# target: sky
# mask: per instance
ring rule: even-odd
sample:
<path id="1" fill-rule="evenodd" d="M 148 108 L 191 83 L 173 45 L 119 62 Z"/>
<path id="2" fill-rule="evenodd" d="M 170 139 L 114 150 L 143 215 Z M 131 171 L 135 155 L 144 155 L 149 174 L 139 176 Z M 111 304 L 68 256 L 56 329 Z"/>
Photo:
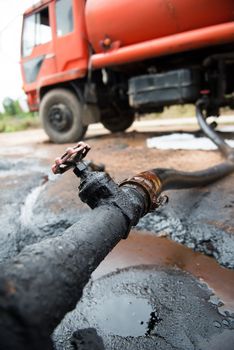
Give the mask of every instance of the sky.
<path id="1" fill-rule="evenodd" d="M 20 56 L 20 42 L 22 22 L 22 12 L 39 0 L 0 0 L 0 111 L 2 100 L 6 97 L 10 97 L 14 99 L 24 99 L 24 94 L 22 88 L 22 83 L 19 64 Z"/>

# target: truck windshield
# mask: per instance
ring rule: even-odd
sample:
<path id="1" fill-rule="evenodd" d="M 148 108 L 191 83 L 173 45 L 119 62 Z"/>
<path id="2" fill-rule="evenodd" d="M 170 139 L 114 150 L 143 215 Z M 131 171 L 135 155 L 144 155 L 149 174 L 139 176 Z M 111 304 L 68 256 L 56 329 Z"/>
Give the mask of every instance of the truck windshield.
<path id="1" fill-rule="evenodd" d="M 31 15 L 26 17 L 24 21 L 23 38 L 22 53 L 24 57 L 29 56 L 32 52 L 33 48 L 38 45 L 51 41 L 52 37 L 50 24 L 49 21 L 49 14 L 48 7 L 40 11 Z"/>

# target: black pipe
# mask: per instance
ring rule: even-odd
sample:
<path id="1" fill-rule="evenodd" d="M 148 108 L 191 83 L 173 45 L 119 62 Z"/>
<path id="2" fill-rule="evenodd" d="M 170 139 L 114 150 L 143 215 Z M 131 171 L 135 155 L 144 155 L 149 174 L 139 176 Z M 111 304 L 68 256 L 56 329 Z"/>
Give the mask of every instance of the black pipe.
<path id="1" fill-rule="evenodd" d="M 52 343 L 50 337 L 54 329 L 59 323 L 67 312 L 73 309 L 80 298 L 84 287 L 88 281 L 93 271 L 121 239 L 126 238 L 132 225 L 136 224 L 145 211 L 146 199 L 146 193 L 140 189 L 126 187 L 121 189 L 105 174 L 96 173 L 101 188 L 101 192 L 92 195 L 97 195 L 95 209 L 83 215 L 80 221 L 64 232 L 62 236 L 45 240 L 41 242 L 27 247 L 16 257 L 1 265 L 0 270 L 0 350 L 42 350 L 52 349 Z M 88 184 L 94 181 L 95 173 L 90 173 L 90 181 L 86 179 L 82 191 L 88 190 Z M 101 193 L 107 183 L 105 194 Z"/>

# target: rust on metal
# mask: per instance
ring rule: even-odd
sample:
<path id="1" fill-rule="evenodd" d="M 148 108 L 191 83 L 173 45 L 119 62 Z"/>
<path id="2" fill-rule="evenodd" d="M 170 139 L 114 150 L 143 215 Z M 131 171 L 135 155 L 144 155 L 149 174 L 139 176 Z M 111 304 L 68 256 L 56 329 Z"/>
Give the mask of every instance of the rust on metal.
<path id="1" fill-rule="evenodd" d="M 60 157 L 56 158 L 54 163 L 51 169 L 54 174 L 61 174 L 65 172 L 71 168 L 76 166 L 76 164 L 82 160 L 87 154 L 91 148 L 89 145 L 83 142 L 79 142 L 76 146 L 67 148 L 66 152 Z"/>
<path id="2" fill-rule="evenodd" d="M 162 188 L 162 184 L 160 179 L 154 172 L 150 171 L 146 171 L 139 174 L 131 178 L 127 179 L 120 183 L 120 186 L 128 185 L 141 187 L 147 194 L 149 199 L 149 201 L 148 212 L 154 210 L 161 205 L 163 201 L 161 200 L 160 196 Z"/>

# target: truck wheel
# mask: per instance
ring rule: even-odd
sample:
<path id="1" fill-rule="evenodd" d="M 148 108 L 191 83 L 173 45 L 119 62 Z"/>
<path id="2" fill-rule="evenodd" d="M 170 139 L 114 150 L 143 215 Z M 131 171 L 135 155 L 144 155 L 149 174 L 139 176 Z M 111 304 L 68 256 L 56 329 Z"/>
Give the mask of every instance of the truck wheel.
<path id="1" fill-rule="evenodd" d="M 125 130 L 131 126 L 135 119 L 133 114 L 123 112 L 121 113 L 115 113 L 117 114 L 109 113 L 111 114 L 104 117 L 101 121 L 104 127 L 114 133 L 115 132 L 120 132 Z"/>
<path id="2" fill-rule="evenodd" d="M 49 137 L 52 142 L 61 144 L 64 143 L 70 143 L 78 141 L 82 139 L 88 127 L 82 124 L 82 106 L 77 97 L 70 91 L 62 88 L 58 88 L 50 91 L 44 96 L 41 102 L 40 106 L 40 110 L 39 114 L 45 131 Z"/>

